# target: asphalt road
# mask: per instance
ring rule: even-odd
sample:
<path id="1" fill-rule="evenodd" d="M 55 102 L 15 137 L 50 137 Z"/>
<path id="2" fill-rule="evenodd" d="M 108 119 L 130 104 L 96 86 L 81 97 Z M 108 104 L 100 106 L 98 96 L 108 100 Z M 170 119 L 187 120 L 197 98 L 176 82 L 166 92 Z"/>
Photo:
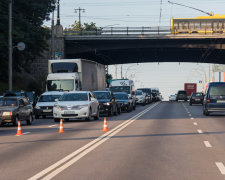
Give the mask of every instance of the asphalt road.
<path id="1" fill-rule="evenodd" d="M 76 121 L 64 122 L 64 133 L 58 134 L 59 124 L 55 123 L 51 118 L 35 120 L 32 126 L 22 125 L 23 136 L 15 136 L 18 127 L 8 126 L 0 127 L 0 179 L 47 179 L 106 180 L 122 180 L 126 179 L 133 180 L 141 179 L 165 180 L 215 180 L 225 179 L 225 114 L 206 116 L 202 116 L 202 106 L 199 105 L 191 106 L 184 102 L 161 102 L 152 104 L 145 106 L 138 106 L 135 111 L 107 118 L 109 132 L 102 132 L 103 120 L 103 116 L 97 121 Z"/>

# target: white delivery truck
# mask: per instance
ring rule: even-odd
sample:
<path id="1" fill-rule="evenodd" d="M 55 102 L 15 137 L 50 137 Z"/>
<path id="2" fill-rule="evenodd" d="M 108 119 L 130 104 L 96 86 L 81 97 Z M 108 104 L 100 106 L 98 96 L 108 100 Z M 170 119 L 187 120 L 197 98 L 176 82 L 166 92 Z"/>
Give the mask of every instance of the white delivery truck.
<path id="1" fill-rule="evenodd" d="M 57 60 L 49 60 L 48 63 L 48 73 L 46 85 L 46 91 L 59 91 L 57 90 L 66 91 L 72 91 L 81 90 L 88 91 L 97 90 L 101 90 L 105 89 L 105 69 L 104 65 L 98 63 L 93 61 L 82 59 L 61 59 Z"/>
<path id="2" fill-rule="evenodd" d="M 131 100 L 132 98 L 132 105 L 134 110 L 136 107 L 136 99 L 135 88 L 133 80 L 124 79 L 120 79 L 118 80 L 112 80 L 110 83 L 109 90 L 113 92 L 126 92 L 128 95 Z"/>

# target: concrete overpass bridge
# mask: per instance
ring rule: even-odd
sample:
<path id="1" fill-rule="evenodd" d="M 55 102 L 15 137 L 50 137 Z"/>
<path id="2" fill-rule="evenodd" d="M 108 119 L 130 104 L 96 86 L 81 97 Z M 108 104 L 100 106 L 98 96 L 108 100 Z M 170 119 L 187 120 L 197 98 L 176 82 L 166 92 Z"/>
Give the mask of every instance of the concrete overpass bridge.
<path id="1" fill-rule="evenodd" d="M 130 63 L 153 62 L 191 62 L 225 64 L 225 34 L 214 33 L 212 34 L 171 34 L 169 27 L 159 28 L 160 27 L 150 28 L 143 27 L 141 28 L 114 28 L 110 28 L 97 30 L 93 32 L 88 31 L 76 32 L 64 32 L 64 52 L 65 58 L 84 58 L 93 60 L 106 65 Z"/>

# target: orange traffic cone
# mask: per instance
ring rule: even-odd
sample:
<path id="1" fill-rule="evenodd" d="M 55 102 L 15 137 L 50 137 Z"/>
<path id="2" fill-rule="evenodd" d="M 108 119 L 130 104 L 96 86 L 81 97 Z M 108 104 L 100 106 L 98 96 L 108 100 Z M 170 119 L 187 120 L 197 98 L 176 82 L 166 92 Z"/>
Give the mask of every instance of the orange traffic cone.
<path id="1" fill-rule="evenodd" d="M 63 122 L 63 120 L 61 118 L 60 121 L 59 133 L 64 133 Z"/>
<path id="2" fill-rule="evenodd" d="M 106 117 L 104 117 L 104 123 L 102 131 L 109 131 L 106 120 Z"/>
<path id="3" fill-rule="evenodd" d="M 20 121 L 18 121 L 18 127 L 16 136 L 20 136 L 23 135 L 21 127 Z"/>

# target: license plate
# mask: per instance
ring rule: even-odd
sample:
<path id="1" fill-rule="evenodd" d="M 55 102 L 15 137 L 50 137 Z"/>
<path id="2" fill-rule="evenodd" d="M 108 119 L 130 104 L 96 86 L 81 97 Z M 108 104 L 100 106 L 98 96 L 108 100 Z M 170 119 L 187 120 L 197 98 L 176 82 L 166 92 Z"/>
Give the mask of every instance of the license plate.
<path id="1" fill-rule="evenodd" d="M 64 114 L 75 114 L 75 111 L 64 111 Z"/>
<path id="2" fill-rule="evenodd" d="M 43 112 L 52 112 L 52 110 L 50 109 L 46 110 L 43 110 Z"/>
<path id="3" fill-rule="evenodd" d="M 225 100 L 217 100 L 217 103 L 225 103 Z"/>

